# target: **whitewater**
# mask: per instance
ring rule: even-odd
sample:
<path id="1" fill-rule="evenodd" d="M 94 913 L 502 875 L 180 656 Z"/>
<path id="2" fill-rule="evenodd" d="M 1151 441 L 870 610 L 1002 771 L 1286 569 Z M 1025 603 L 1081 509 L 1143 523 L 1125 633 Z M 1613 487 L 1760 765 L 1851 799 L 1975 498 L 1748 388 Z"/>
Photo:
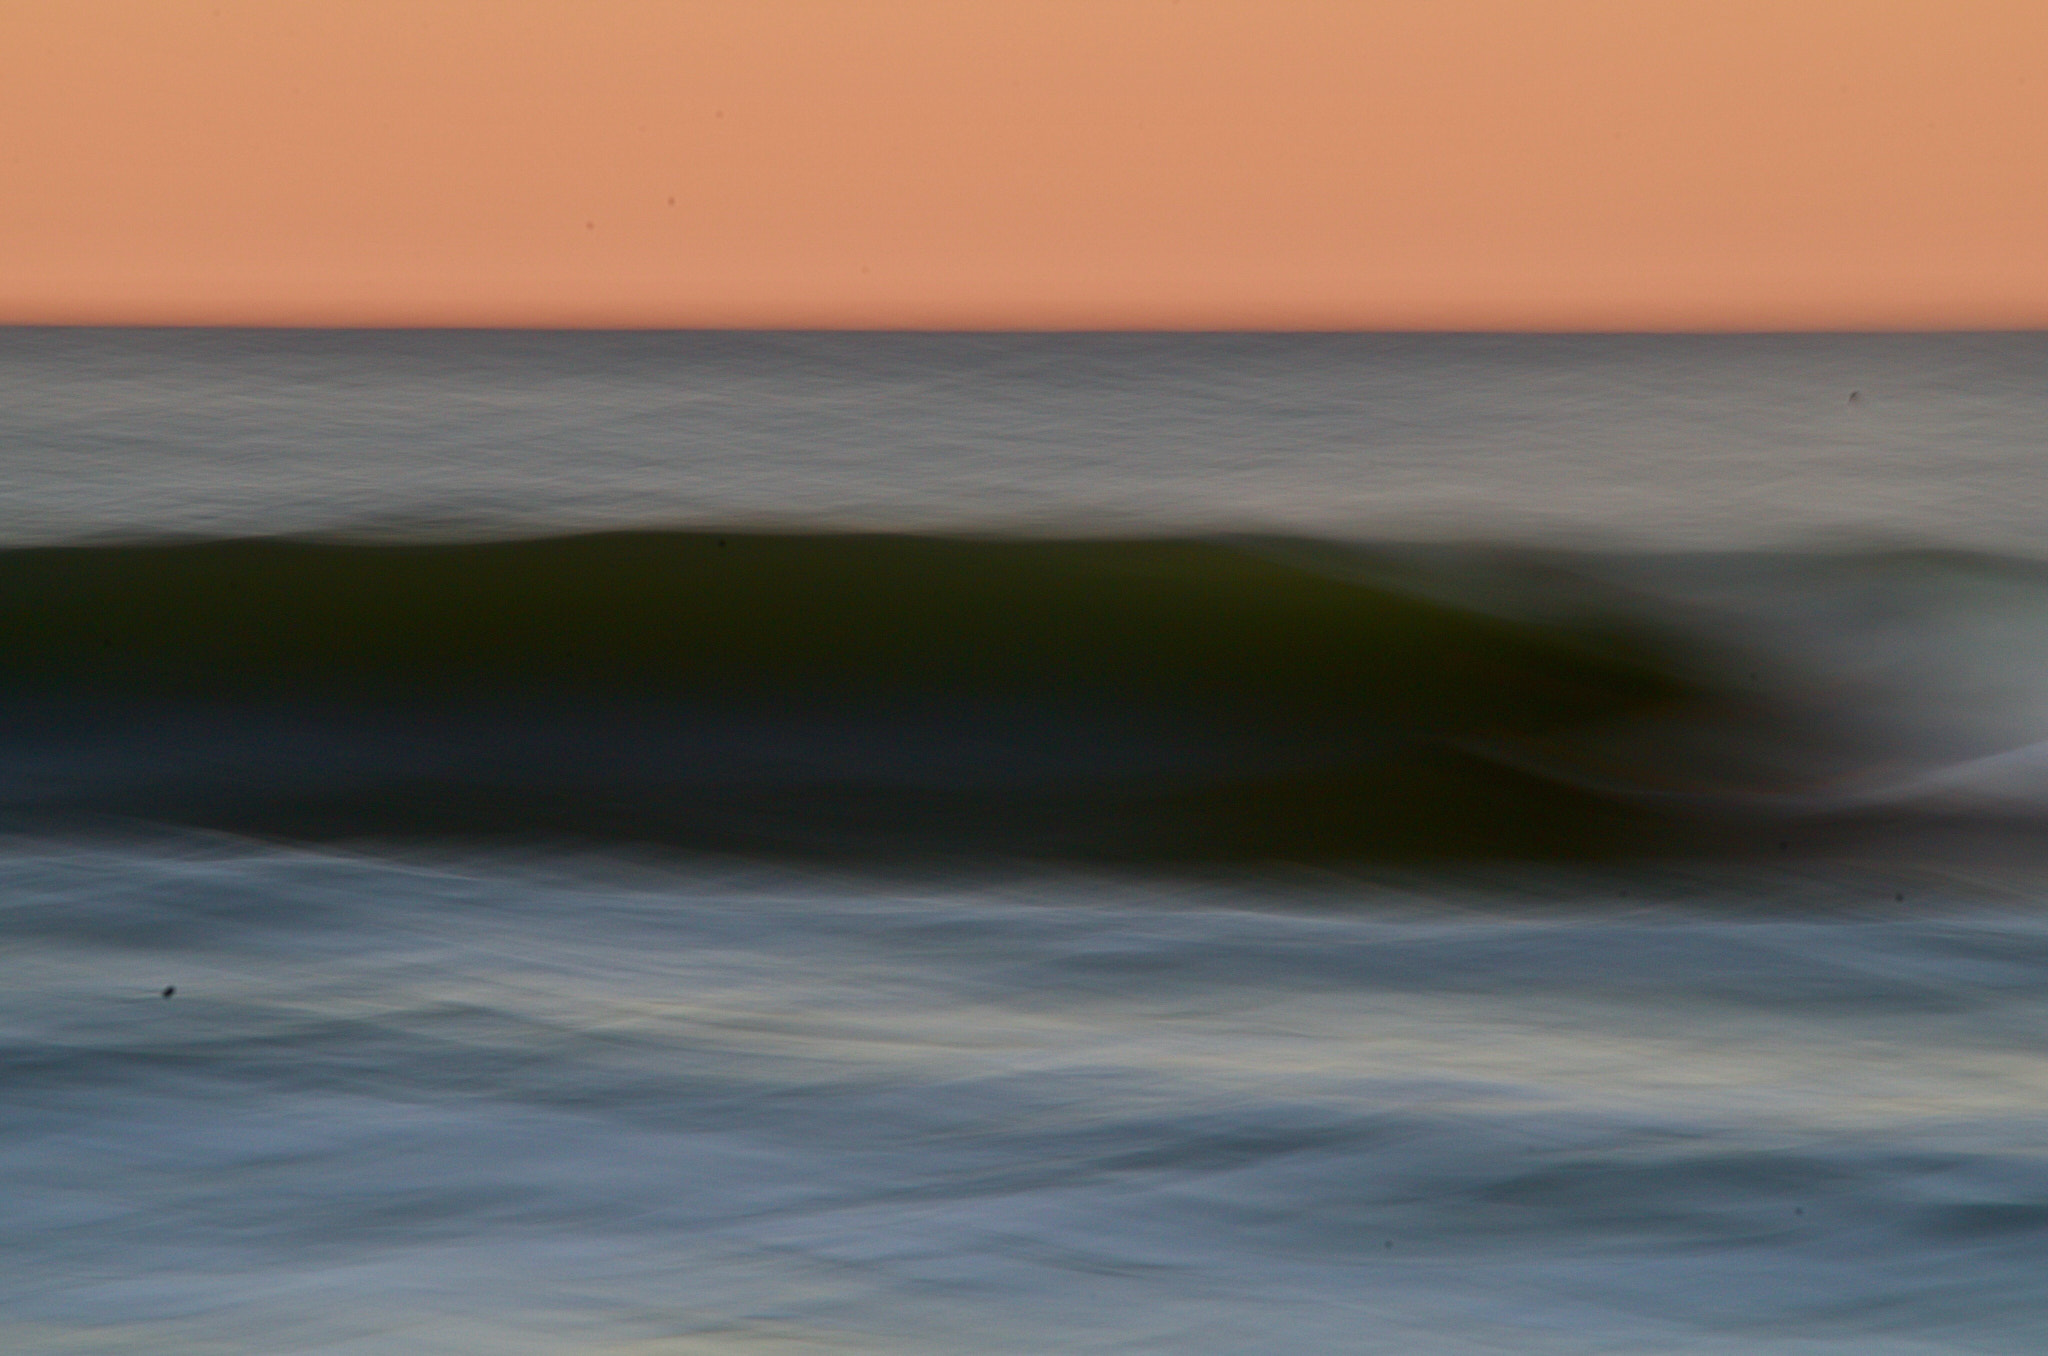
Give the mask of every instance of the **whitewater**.
<path id="1" fill-rule="evenodd" d="M 2048 923 L 2040 829 L 2048 801 L 2048 342 L 2037 336 L 718 335 L 0 330 L 0 1194 L 0 1348 L 34 1353 L 1421 1352 L 2032 1353 L 2048 1342 Z"/>

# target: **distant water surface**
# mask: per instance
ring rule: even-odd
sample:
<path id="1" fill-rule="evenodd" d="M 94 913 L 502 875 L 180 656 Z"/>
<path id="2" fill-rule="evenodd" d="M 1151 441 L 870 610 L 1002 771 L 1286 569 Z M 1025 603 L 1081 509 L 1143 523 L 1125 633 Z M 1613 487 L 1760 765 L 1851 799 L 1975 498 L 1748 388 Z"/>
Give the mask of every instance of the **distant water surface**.
<path id="1" fill-rule="evenodd" d="M 2048 518 L 2038 463 L 2048 445 L 2048 338 L 2032 335 L 1663 337 L 639 334 L 13 330 L 0 333 L 0 506 L 13 541 L 138 532 L 247 533 L 420 522 L 540 530 L 699 522 L 940 529 L 974 526 L 1157 531 L 1232 529 L 1371 539 L 1504 539 L 1659 550 L 1891 542 L 2037 552 Z"/>

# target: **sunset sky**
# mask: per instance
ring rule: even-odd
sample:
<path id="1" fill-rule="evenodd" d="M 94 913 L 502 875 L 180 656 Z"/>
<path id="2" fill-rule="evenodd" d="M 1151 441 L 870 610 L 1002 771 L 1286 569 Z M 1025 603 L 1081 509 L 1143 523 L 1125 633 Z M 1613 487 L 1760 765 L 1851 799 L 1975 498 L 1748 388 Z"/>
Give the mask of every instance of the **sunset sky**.
<path id="1" fill-rule="evenodd" d="M 0 322 L 832 327 L 1634 329 L 2048 326 L 2048 2 L 2021 0 L 0 0 Z"/>

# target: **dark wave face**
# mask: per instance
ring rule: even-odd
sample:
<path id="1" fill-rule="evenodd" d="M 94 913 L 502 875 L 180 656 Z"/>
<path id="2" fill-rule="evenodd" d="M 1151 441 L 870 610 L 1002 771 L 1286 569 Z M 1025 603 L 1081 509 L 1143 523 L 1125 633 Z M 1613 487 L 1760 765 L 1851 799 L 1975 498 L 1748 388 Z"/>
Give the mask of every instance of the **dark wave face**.
<path id="1" fill-rule="evenodd" d="M 716 850 L 955 853 L 1146 860 L 1579 856 L 1648 847 L 1673 830 L 1670 812 L 1551 775 L 1518 753 L 1630 720 L 1704 707 L 1708 693 L 1647 644 L 1588 626 L 1511 621 L 1305 566 L 1275 547 L 1188 539 L 1066 541 L 673 531 L 451 544 L 348 544 L 254 539 L 0 552 L 8 806 L 29 817 L 115 815 L 283 836 L 535 835 L 648 840 Z"/>

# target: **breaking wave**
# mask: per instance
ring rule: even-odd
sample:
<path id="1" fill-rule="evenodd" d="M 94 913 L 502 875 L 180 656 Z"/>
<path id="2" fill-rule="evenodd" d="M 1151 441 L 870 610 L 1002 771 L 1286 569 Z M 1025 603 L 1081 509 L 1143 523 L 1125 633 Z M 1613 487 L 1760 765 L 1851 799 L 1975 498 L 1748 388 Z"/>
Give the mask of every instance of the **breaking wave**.
<path id="1" fill-rule="evenodd" d="M 0 553 L 0 685 L 10 711 L 4 797 L 17 816 L 128 817 L 288 837 L 546 834 L 742 851 L 967 853 L 1152 860 L 1591 855 L 1639 847 L 1669 828 L 1669 809 L 1550 771 L 1530 750 L 1659 711 L 1669 718 L 1714 699 L 1651 641 L 1585 618 L 1539 622 L 1491 614 L 1334 568 L 1304 544 L 1194 540 L 986 540 L 907 536 L 644 531 L 526 540 L 422 544 L 253 539 L 21 549 Z"/>

